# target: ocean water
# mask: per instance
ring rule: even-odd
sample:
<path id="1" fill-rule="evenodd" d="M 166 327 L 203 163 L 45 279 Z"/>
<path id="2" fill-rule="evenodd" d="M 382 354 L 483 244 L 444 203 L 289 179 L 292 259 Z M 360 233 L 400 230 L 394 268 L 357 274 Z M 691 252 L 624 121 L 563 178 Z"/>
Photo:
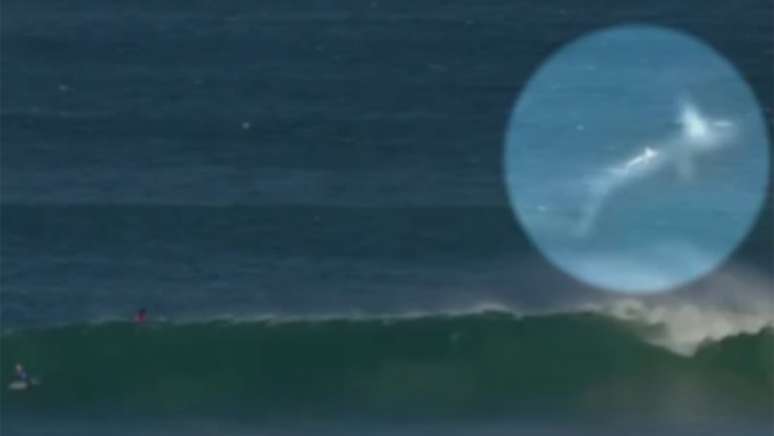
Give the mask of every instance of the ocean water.
<path id="1" fill-rule="evenodd" d="M 4 435 L 558 435 L 771 435 L 774 404 L 774 310 L 771 189 L 750 234 L 720 269 L 665 296 L 621 298 L 577 282 L 548 263 L 520 230 L 508 203 L 501 172 L 505 128 L 515 98 L 544 58 L 575 37 L 603 26 L 635 22 L 671 26 L 702 38 L 731 61 L 753 88 L 771 132 L 774 103 L 772 5 L 765 1 L 717 2 L 550 2 L 329 1 L 131 2 L 8 0 L 2 3 L 0 94 L 0 382 L 11 381 L 15 362 L 22 362 L 42 384 L 26 392 L 0 391 L 0 433 Z M 149 309 L 150 322 L 140 327 L 128 321 L 139 306 Z"/>
<path id="2" fill-rule="evenodd" d="M 499 435 L 532 428 L 548 434 L 566 434 L 571 429 L 615 432 L 632 425 L 694 432 L 716 426 L 731 428 L 739 421 L 755 434 L 765 430 L 773 395 L 774 333 L 770 328 L 704 345 L 688 357 L 642 341 L 658 327 L 618 321 L 596 314 L 566 314 L 520 317 L 495 311 L 466 315 L 439 315 L 396 318 L 271 320 L 246 322 L 218 321 L 183 324 L 160 323 L 138 326 L 131 323 L 73 324 L 57 328 L 29 329 L 4 334 L 2 368 L 11 368 L 15 359 L 36 363 L 35 371 L 42 384 L 34 390 L 4 394 L 7 431 L 20 432 L 50 425 L 44 420 L 31 428 L 28 423 L 41 415 L 84 426 L 109 423 L 120 428 L 128 421 L 137 428 L 165 432 L 158 427 L 190 429 L 190 421 L 204 421 L 236 431 L 235 424 L 264 434 L 292 434 L 320 426 L 334 434 L 446 434 L 450 429 L 472 435 L 486 430 Z M 187 434 L 218 434 L 198 427 Z"/>

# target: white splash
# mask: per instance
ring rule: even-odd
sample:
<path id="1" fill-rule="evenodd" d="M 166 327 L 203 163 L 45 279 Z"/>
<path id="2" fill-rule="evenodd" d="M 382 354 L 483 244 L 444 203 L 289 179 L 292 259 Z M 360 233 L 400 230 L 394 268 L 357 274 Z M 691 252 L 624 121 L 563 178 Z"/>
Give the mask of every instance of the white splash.
<path id="1" fill-rule="evenodd" d="M 618 318 L 662 326 L 663 330 L 659 334 L 646 338 L 649 342 L 669 349 L 676 353 L 683 355 L 691 355 L 703 344 L 720 340 L 727 337 L 744 333 L 755 333 L 766 327 L 774 326 L 774 320 L 771 316 L 764 313 L 759 313 L 728 310 L 685 303 L 678 303 L 666 305 L 649 305 L 637 300 L 624 300 L 619 302 L 605 311 Z"/>
<path id="2" fill-rule="evenodd" d="M 599 175 L 589 179 L 590 197 L 584 208 L 575 232 L 578 237 L 588 236 L 594 229 L 597 217 L 610 196 L 627 186 L 639 180 L 649 177 L 666 167 L 673 165 L 682 180 L 689 181 L 695 177 L 694 161 L 698 155 L 716 150 L 728 144 L 736 136 L 736 124 L 728 120 L 707 118 L 689 99 L 681 99 L 679 103 L 679 112 L 677 120 L 681 128 L 675 135 L 644 145 L 641 151 L 634 156 L 620 163 L 607 168 Z"/>
<path id="3" fill-rule="evenodd" d="M 618 299 L 605 303 L 588 304 L 583 307 L 587 310 L 602 313 L 622 319 L 660 327 L 645 339 L 655 345 L 661 346 L 681 355 L 691 355 L 704 344 L 714 342 L 724 338 L 741 334 L 756 333 L 767 327 L 774 327 L 774 297 L 771 293 L 772 286 L 771 279 L 754 271 L 737 269 L 718 273 L 715 279 L 700 287 L 700 293 L 692 296 L 676 296 L 658 299 L 639 298 L 635 297 Z"/>

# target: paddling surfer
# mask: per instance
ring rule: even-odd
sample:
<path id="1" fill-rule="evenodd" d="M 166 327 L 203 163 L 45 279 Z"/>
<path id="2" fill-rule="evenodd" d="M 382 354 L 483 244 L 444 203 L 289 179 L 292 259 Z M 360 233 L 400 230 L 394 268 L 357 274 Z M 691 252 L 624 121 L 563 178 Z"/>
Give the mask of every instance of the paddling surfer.
<path id="1" fill-rule="evenodd" d="M 137 324 L 142 324 L 146 321 L 148 316 L 147 314 L 147 310 L 144 308 L 140 308 L 137 312 L 134 317 L 134 322 Z"/>
<path id="2" fill-rule="evenodd" d="M 30 379 L 29 375 L 22 365 L 21 363 L 17 363 L 15 367 L 15 372 L 16 380 L 20 382 L 26 383 L 28 386 L 30 383 Z"/>

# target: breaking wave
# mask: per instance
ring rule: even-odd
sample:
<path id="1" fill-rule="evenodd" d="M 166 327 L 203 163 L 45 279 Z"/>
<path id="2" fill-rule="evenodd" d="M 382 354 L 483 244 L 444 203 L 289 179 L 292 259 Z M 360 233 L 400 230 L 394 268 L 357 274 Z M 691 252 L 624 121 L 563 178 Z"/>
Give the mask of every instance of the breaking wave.
<path id="1" fill-rule="evenodd" d="M 219 320 L 179 324 L 164 322 L 141 325 L 113 322 L 11 331 L 2 334 L 2 375 L 8 378 L 18 360 L 43 382 L 27 392 L 3 392 L 2 405 L 6 410 L 103 410 L 150 414 L 233 414 L 253 417 L 310 415 L 443 416 L 514 416 L 553 412 L 602 413 L 704 414 L 726 409 L 765 414 L 774 403 L 770 387 L 774 381 L 774 329 L 751 322 L 749 332 L 701 342 L 687 355 L 653 344 L 671 328 L 665 324 L 670 316 L 633 306 L 614 315 L 594 312 L 520 316 L 499 310 L 465 314 L 369 318 L 269 319 L 238 322 Z"/>

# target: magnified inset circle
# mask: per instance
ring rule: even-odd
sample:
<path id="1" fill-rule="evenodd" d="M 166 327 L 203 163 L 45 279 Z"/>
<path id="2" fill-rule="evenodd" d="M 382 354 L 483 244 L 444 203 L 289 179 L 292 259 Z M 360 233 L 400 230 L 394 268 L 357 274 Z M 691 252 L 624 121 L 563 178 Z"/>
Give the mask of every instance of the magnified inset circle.
<path id="1" fill-rule="evenodd" d="M 539 68 L 517 100 L 507 131 L 504 160 L 506 185 L 515 215 L 534 243 L 553 264 L 585 283 L 612 291 L 634 294 L 668 291 L 710 272 L 726 259 L 746 235 L 761 209 L 768 183 L 769 141 L 760 109 L 750 89 L 735 68 L 716 51 L 694 37 L 668 29 L 645 26 L 625 26 L 597 32 L 566 45 Z"/>

